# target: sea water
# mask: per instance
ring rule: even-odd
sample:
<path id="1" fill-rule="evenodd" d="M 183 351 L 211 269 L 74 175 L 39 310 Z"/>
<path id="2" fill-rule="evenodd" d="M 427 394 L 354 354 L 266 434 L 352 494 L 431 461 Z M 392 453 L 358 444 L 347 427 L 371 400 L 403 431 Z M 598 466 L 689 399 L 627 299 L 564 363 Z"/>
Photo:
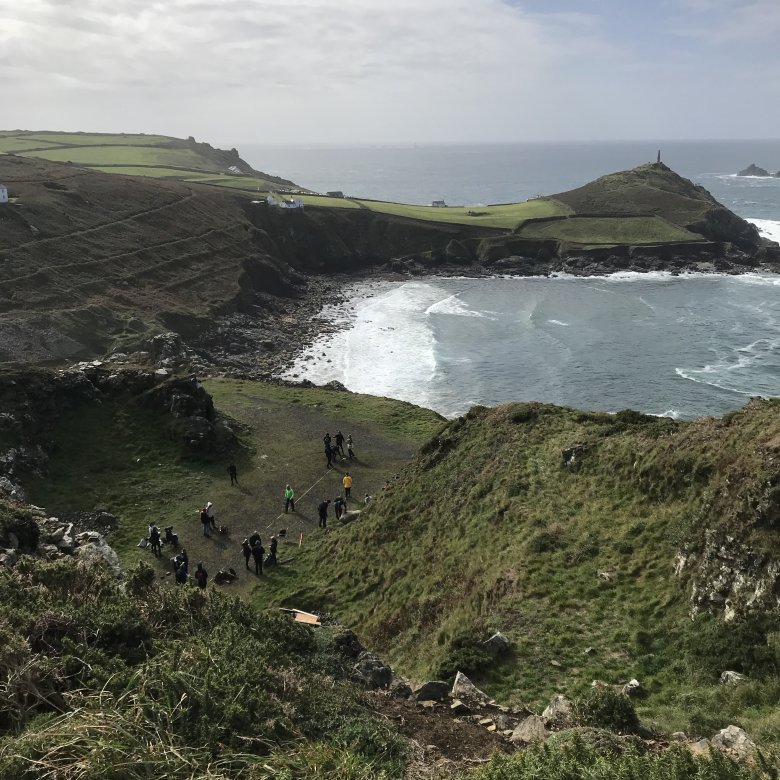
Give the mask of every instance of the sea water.
<path id="1" fill-rule="evenodd" d="M 327 307 L 320 315 L 343 326 L 334 334 L 321 338 L 297 358 L 285 376 L 322 383 L 336 379 L 352 390 L 407 400 L 455 417 L 473 405 L 532 400 L 605 411 L 627 408 L 678 418 L 720 414 L 743 405 L 751 396 L 780 396 L 780 277 L 757 274 L 743 276 L 644 274 L 623 273 L 605 277 L 454 279 L 431 278 L 400 283 L 357 284 L 348 291 L 348 302 Z M 573 188 L 605 173 L 639 164 L 652 156 L 648 144 L 472 146 L 285 150 L 277 153 L 278 172 L 314 189 L 342 189 L 352 194 L 421 203 L 442 198 L 455 205 L 511 201 Z M 752 161 L 771 170 L 780 169 L 780 142 L 713 142 L 700 144 L 668 143 L 661 146 L 669 166 L 707 188 L 724 205 L 754 222 L 764 236 L 780 242 L 780 180 L 735 176 L 735 172 Z"/>

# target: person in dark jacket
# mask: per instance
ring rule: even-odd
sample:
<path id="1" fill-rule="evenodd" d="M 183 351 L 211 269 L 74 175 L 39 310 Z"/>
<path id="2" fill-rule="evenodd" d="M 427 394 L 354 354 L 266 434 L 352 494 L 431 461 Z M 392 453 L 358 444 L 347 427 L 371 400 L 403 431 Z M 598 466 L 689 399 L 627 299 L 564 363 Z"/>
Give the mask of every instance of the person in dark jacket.
<path id="1" fill-rule="evenodd" d="M 342 432 L 339 430 L 335 436 L 335 445 L 338 450 L 340 455 L 344 457 L 345 455 L 343 446 L 345 438 Z"/>
<path id="2" fill-rule="evenodd" d="M 156 557 L 160 557 L 161 553 L 161 538 L 159 529 L 155 524 L 151 524 L 149 531 L 149 540 L 152 551 Z"/>
<path id="3" fill-rule="evenodd" d="M 247 569 L 249 569 L 249 561 L 252 556 L 252 549 L 248 539 L 246 537 L 242 543 L 242 552 L 245 559 L 245 564 Z"/>
<path id="4" fill-rule="evenodd" d="M 208 579 L 208 574 L 207 570 L 203 566 L 203 562 L 198 562 L 196 571 L 193 575 L 199 588 L 204 589 L 206 588 Z"/>
<path id="5" fill-rule="evenodd" d="M 334 512 L 336 520 L 339 520 L 345 510 L 345 501 L 342 496 L 338 495 L 334 502 Z"/>
<path id="6" fill-rule="evenodd" d="M 256 575 L 263 575 L 263 558 L 265 551 L 259 538 L 252 547 L 251 550 L 255 565 L 255 571 Z"/>
<path id="7" fill-rule="evenodd" d="M 268 565 L 277 565 L 277 555 L 278 541 L 276 537 L 272 535 L 270 542 L 269 550 L 269 554 L 266 563 Z"/>
<path id="8" fill-rule="evenodd" d="M 206 506 L 200 511 L 200 520 L 202 524 L 203 532 L 203 537 L 210 537 L 210 524 L 211 520 L 207 512 Z"/>
<path id="9" fill-rule="evenodd" d="M 260 535 L 258 531 L 256 530 L 248 539 L 250 547 L 254 546 L 256 542 L 260 540 Z"/>
<path id="10" fill-rule="evenodd" d="M 318 524 L 320 528 L 327 529 L 327 517 L 328 507 L 331 503 L 330 500 L 323 500 L 318 506 L 319 522 Z"/>
<path id="11" fill-rule="evenodd" d="M 229 475 L 231 481 L 231 485 L 238 484 L 237 473 L 237 469 L 234 463 L 231 463 L 227 468 L 227 472 Z"/>

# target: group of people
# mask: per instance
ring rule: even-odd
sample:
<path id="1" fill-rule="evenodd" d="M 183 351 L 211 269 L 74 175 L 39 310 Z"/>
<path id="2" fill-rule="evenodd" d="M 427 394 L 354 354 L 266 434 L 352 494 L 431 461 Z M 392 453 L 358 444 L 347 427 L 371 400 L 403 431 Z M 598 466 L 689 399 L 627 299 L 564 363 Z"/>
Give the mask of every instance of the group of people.
<path id="1" fill-rule="evenodd" d="M 287 530 L 283 529 L 270 538 L 267 554 L 258 531 L 243 540 L 241 547 L 246 569 L 250 570 L 250 560 L 254 563 L 255 575 L 262 575 L 264 567 L 276 565 L 279 540 L 286 538 Z M 324 499 L 318 504 L 319 527 L 327 532 L 328 508 L 333 503 L 335 516 L 338 521 L 347 511 L 347 505 L 352 496 L 353 479 L 349 472 L 345 472 L 342 478 L 343 495 L 338 495 L 334 501 Z M 339 430 L 332 439 L 328 432 L 323 438 L 328 469 L 340 457 L 344 460 L 356 459 L 352 434 L 346 436 Z M 178 535 L 173 532 L 173 526 L 166 526 L 164 539 L 155 524 L 150 524 L 147 543 L 156 557 L 160 557 L 162 543 L 170 543 L 178 548 Z M 214 532 L 228 533 L 224 526 L 217 527 L 213 502 L 208 501 L 199 511 L 203 537 L 209 538 Z M 186 583 L 189 577 L 189 559 L 186 551 L 183 547 L 171 560 L 177 583 Z M 288 482 L 283 491 L 284 513 L 295 512 L 295 492 Z M 199 562 L 192 577 L 200 589 L 206 588 L 209 576 L 202 562 Z M 238 485 L 237 467 L 232 461 L 227 468 L 231 486 Z M 366 494 L 364 500 L 365 505 L 371 501 L 371 496 Z"/>
<path id="2" fill-rule="evenodd" d="M 351 433 L 345 438 L 340 429 L 332 440 L 328 432 L 323 438 L 325 453 L 327 461 L 327 468 L 332 468 L 334 462 L 340 457 L 345 460 L 348 458 L 351 460 L 356 458 L 354 451 L 354 441 Z M 345 454 L 344 446 L 346 440 L 347 449 Z"/>
<path id="3" fill-rule="evenodd" d="M 259 533 L 256 531 L 249 537 L 244 539 L 242 543 L 242 553 L 245 559 L 245 563 L 246 569 L 250 569 L 250 559 L 254 560 L 255 575 L 263 575 L 263 566 L 271 566 L 277 564 L 277 559 L 278 539 L 276 535 L 272 536 L 270 540 L 268 556 L 264 558 L 266 551 L 262 544 L 262 540 Z M 286 536 L 286 529 L 279 531 L 279 536 L 283 538 Z"/>

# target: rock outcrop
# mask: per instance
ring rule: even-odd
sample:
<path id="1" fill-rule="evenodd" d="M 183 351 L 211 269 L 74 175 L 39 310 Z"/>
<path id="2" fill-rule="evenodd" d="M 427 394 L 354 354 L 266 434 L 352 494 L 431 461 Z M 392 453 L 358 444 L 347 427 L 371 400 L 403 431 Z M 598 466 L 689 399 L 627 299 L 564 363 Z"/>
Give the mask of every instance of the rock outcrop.
<path id="1" fill-rule="evenodd" d="M 741 177 L 749 176 L 752 177 L 770 177 L 773 175 L 765 169 L 756 165 L 755 163 L 751 163 L 748 167 L 740 171 L 737 175 Z"/>

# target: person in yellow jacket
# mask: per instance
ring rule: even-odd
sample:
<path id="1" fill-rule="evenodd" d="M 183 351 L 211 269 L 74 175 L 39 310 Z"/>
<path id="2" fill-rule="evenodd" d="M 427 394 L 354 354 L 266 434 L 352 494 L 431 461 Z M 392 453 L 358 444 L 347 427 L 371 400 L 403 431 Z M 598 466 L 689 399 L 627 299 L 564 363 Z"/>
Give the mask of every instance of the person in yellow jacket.
<path id="1" fill-rule="evenodd" d="M 350 497 L 350 493 L 353 482 L 353 480 L 348 471 L 343 476 L 342 482 L 345 492 L 345 498 L 348 500 Z"/>

